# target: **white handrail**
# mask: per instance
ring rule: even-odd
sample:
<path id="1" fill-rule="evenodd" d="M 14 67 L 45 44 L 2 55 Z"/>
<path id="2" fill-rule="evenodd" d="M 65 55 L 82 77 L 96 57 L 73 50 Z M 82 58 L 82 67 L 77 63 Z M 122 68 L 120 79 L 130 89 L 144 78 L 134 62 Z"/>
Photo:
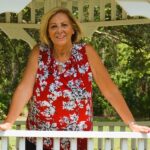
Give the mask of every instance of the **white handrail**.
<path id="1" fill-rule="evenodd" d="M 19 130 L 9 130 L 5 131 L 0 131 L 0 137 L 44 137 L 61 138 L 93 138 L 134 138 L 139 139 L 150 138 L 150 133 L 147 134 L 135 132 L 109 132 L 91 131 L 37 131 Z"/>

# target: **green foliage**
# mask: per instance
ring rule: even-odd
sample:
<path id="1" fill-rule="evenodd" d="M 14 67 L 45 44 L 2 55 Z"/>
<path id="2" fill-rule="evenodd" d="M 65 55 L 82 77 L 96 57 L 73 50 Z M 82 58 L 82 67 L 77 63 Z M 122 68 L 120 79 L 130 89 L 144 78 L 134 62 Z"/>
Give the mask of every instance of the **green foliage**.
<path id="1" fill-rule="evenodd" d="M 8 94 L 4 94 L 0 93 L 0 112 L 1 116 L 0 114 L 0 120 L 4 119 L 6 116 L 8 110 L 7 106 L 8 108 L 9 102 L 9 95 Z"/>
<path id="2" fill-rule="evenodd" d="M 91 40 L 93 45 L 99 54 L 108 70 L 112 78 L 122 92 L 131 110 L 136 118 L 150 118 L 150 100 L 149 102 L 150 94 L 150 52 L 150 45 L 149 41 L 150 29 L 150 25 L 134 25 L 130 26 L 123 26 L 99 28 L 97 32 L 93 36 Z M 110 114 L 116 115 L 113 109 L 109 108 L 111 107 L 106 101 L 101 94 L 98 94 L 97 86 L 94 86 L 94 91 L 93 95 L 94 103 L 94 107 L 96 111 L 94 110 L 95 115 L 102 115 L 106 114 L 110 117 Z M 97 111 L 98 108 L 102 109 L 104 111 Z"/>
<path id="3" fill-rule="evenodd" d="M 1 117 L 4 117 L 8 110 L 10 101 L 12 96 L 12 94 L 16 87 L 22 75 L 25 65 L 27 61 L 28 55 L 30 51 L 30 49 L 28 45 L 24 42 L 20 40 L 21 41 L 14 40 L 10 40 L 1 30 L 0 33 L 0 74 L 0 107 Z"/>

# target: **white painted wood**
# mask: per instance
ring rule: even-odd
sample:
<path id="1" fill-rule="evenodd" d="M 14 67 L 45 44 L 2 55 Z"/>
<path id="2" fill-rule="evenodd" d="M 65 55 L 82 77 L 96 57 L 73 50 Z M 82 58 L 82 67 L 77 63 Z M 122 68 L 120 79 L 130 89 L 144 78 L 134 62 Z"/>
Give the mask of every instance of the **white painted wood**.
<path id="1" fill-rule="evenodd" d="M 38 131 L 32 130 L 34 131 L 24 130 L 8 130 L 6 131 L 1 131 L 0 133 L 0 137 L 6 137 L 4 136 L 15 137 L 45 137 L 64 138 L 62 137 L 67 138 L 99 138 L 135 138 L 139 139 L 142 138 L 146 138 L 144 139 L 150 138 L 150 133 L 148 134 L 144 134 L 137 132 L 112 132 L 106 131 L 101 132 L 97 131 L 65 131 Z"/>
<path id="2" fill-rule="evenodd" d="M 6 17 L 5 20 L 8 24 L 9 22 L 10 24 L 10 17 L 12 15 L 8 12 L 6 13 L 5 14 Z"/>
<path id="3" fill-rule="evenodd" d="M 55 138 L 54 141 L 53 145 L 54 143 L 54 150 L 60 150 L 60 138 Z"/>
<path id="4" fill-rule="evenodd" d="M 94 12 L 90 10 L 94 9 L 94 6 L 100 6 L 100 13 L 101 21 L 104 21 L 105 19 L 105 5 L 109 3 L 111 3 L 111 21 L 116 20 L 117 15 L 116 12 L 116 5 L 119 5 L 116 2 L 116 0 L 66 0 L 68 1 L 64 0 L 34 0 L 28 5 L 31 9 L 31 22 L 29 23 L 33 23 L 35 20 L 35 9 L 39 9 L 43 7 L 44 7 L 44 11 L 46 14 L 46 12 L 54 7 L 62 7 L 65 2 L 67 6 L 72 12 L 72 10 L 70 9 L 72 6 L 76 6 L 77 2 L 78 4 L 78 9 L 81 5 L 82 10 L 83 8 L 83 4 L 88 4 L 89 2 L 89 15 L 90 21 L 93 20 L 92 17 Z M 127 13 L 122 9 L 122 16 L 121 20 L 127 19 L 126 20 L 128 21 L 127 17 Z M 8 15 L 6 15 L 5 23 L 6 22 L 10 22 L 10 14 Z M 18 18 L 18 22 L 21 23 L 22 21 L 22 16 L 20 12 L 20 16 Z M 79 10 L 79 18 L 81 17 L 82 20 L 82 13 L 81 15 Z M 140 23 L 143 24 L 142 20 L 141 19 L 137 19 L 138 21 L 140 20 Z M 132 18 L 128 19 L 131 20 L 135 20 Z M 149 20 L 148 18 L 147 20 Z M 82 21 L 81 19 L 80 21 Z"/>
<path id="5" fill-rule="evenodd" d="M 99 146 L 98 150 L 103 149 L 103 150 L 107 148 L 107 150 L 112 149 L 111 142 L 110 142 L 112 138 L 114 139 L 118 138 L 121 139 L 120 150 L 127 150 L 127 139 L 134 139 L 139 140 L 138 144 L 135 146 L 140 150 L 142 150 L 144 146 L 144 150 L 149 150 L 149 146 L 146 147 L 146 140 L 150 141 L 150 132 L 149 134 L 145 134 L 134 132 L 127 132 L 123 131 L 119 132 L 111 132 L 113 131 L 107 132 L 103 131 L 103 126 L 109 126 L 109 130 L 113 130 L 111 126 L 110 128 L 110 125 L 121 126 L 121 130 L 125 130 L 125 126 L 123 123 L 119 123 L 115 122 L 114 123 L 110 122 L 107 123 L 103 122 L 99 122 L 101 123 L 96 123 L 93 125 L 97 125 L 100 131 L 80 131 L 76 132 L 70 131 L 54 131 L 56 132 L 50 131 L 32 131 L 16 130 L 0 131 L 0 138 L 11 137 L 33 137 L 41 137 L 39 138 L 46 137 L 50 137 L 58 139 L 63 137 L 70 138 L 70 142 L 73 137 L 73 141 L 76 140 L 78 138 L 88 138 L 92 139 L 94 138 L 103 139 L 105 140 L 106 138 L 106 146 L 105 143 L 102 143 L 102 147 L 100 148 Z M 24 125 L 23 124 L 26 122 L 22 121 L 20 122 L 16 122 L 19 130 L 20 128 L 20 124 Z M 5 146 L 4 149 L 5 150 L 6 148 L 6 141 L 1 141 L 2 145 Z M 150 123 L 150 122 L 143 122 L 138 124 L 149 125 Z M 73 145 L 76 145 L 77 140 L 76 142 L 72 142 L 75 144 L 71 144 L 73 148 L 71 149 L 75 150 Z M 3 150 L 1 145 L 1 147 L 0 149 Z M 132 148 L 130 146 L 129 150 Z M 7 145 L 7 150 L 8 150 L 8 146 Z M 57 146 L 59 144 L 58 142 Z M 93 148 L 89 149 L 91 150 Z M 38 145 L 37 147 L 39 147 Z M 110 144 L 107 144 L 108 143 Z"/>
<path id="6" fill-rule="evenodd" d="M 67 7 L 70 11 L 71 13 L 72 11 L 72 0 L 68 0 L 67 3 Z"/>
<path id="7" fill-rule="evenodd" d="M 61 7 L 62 3 L 61 5 L 61 0 L 56 0 L 56 5 L 57 7 Z"/>
<path id="8" fill-rule="evenodd" d="M 89 138 L 87 144 L 87 150 L 94 150 L 94 143 L 93 139 Z"/>
<path id="9" fill-rule="evenodd" d="M 89 0 L 89 21 L 94 21 L 94 1 L 93 0 Z"/>
<path id="10" fill-rule="evenodd" d="M 138 150 L 145 150 L 144 145 L 144 139 L 138 139 Z"/>
<path id="11" fill-rule="evenodd" d="M 79 2 L 78 0 L 78 13 L 79 11 L 78 16 L 80 22 L 83 22 L 84 18 L 83 13 L 83 1 L 81 1 Z"/>
<path id="12" fill-rule="evenodd" d="M 33 23 L 34 25 L 35 21 L 35 0 L 32 0 L 31 7 L 31 23 Z"/>
<path id="13" fill-rule="evenodd" d="M 127 19 L 127 14 L 122 8 L 122 17 L 123 21 L 125 19 Z"/>
<path id="14" fill-rule="evenodd" d="M 5 27 L 2 27 L 2 29 L 9 37 L 11 39 L 15 38 L 16 39 L 21 39 L 25 41 L 29 44 L 31 48 L 36 44 L 35 39 L 32 38 L 24 29 L 19 27 L 18 28 L 14 27 L 16 28 L 11 27 L 13 28 L 10 27 L 9 29 L 6 25 Z"/>
<path id="15" fill-rule="evenodd" d="M 18 12 L 18 23 L 22 23 L 22 10 L 19 14 Z"/>
<path id="16" fill-rule="evenodd" d="M 39 137 L 38 137 L 36 141 L 36 150 L 43 150 L 43 138 Z"/>
<path id="17" fill-rule="evenodd" d="M 48 12 L 51 8 L 52 10 L 52 6 L 55 7 L 56 7 L 56 3 L 55 5 L 56 2 L 52 0 L 44 0 L 44 13 Z"/>
<path id="18" fill-rule="evenodd" d="M 122 139 L 121 142 L 121 150 L 128 150 L 128 144 L 127 139 Z"/>
<path id="19" fill-rule="evenodd" d="M 73 138 L 70 140 L 71 144 L 70 150 L 77 150 L 77 139 Z"/>
<path id="20" fill-rule="evenodd" d="M 100 0 L 100 20 L 103 21 L 105 20 L 105 1 L 104 0 Z"/>
<path id="21" fill-rule="evenodd" d="M 105 150 L 111 150 L 111 139 L 107 139 L 109 138 L 105 139 Z"/>
<path id="22" fill-rule="evenodd" d="M 1 149 L 4 150 L 8 150 L 8 145 L 9 141 L 8 143 L 8 138 L 6 137 L 2 137 Z"/>
<path id="23" fill-rule="evenodd" d="M 116 20 L 116 0 L 111 0 L 111 20 Z"/>
<path id="24" fill-rule="evenodd" d="M 44 13 L 55 7 L 63 7 L 65 3 L 65 7 L 68 7 L 72 12 L 72 7 L 78 7 L 78 11 L 79 13 L 78 17 L 83 27 L 84 35 L 84 36 L 91 37 L 91 36 L 97 29 L 97 27 L 103 26 L 114 26 L 125 25 L 144 24 L 150 24 L 150 19 L 141 19 L 136 17 L 128 18 L 127 19 L 127 14 L 122 8 L 122 18 L 119 19 L 121 20 L 116 20 L 117 16 L 116 11 L 116 4 L 117 6 L 116 0 L 34 0 L 28 5 L 31 9 L 31 21 L 28 22 L 23 24 L 23 18 L 22 13 L 21 11 L 18 15 L 18 23 L 10 22 L 10 13 L 6 13 L 5 20 L 3 23 L 0 23 L 0 29 L 1 29 L 7 34 L 4 29 L 5 28 L 9 29 L 9 27 L 13 27 L 14 25 L 14 31 L 11 32 L 14 34 L 13 38 L 17 39 L 21 39 L 25 41 L 29 44 L 31 48 L 36 44 L 35 40 L 28 35 L 24 33 L 20 36 L 15 36 L 16 30 L 17 29 L 29 28 L 30 29 L 34 28 L 39 29 L 39 24 L 40 23 L 36 24 L 35 19 L 35 10 L 38 9 L 44 8 Z M 111 20 L 109 21 L 105 21 L 106 16 L 105 15 L 105 5 L 109 3 L 111 3 Z M 94 22 L 94 7 L 96 6 L 100 6 L 100 21 L 98 22 Z M 89 22 L 84 22 L 84 19 L 83 6 L 88 4 L 89 6 Z M 11 35 L 10 32 L 7 36 Z"/>
<path id="25" fill-rule="evenodd" d="M 19 150 L 25 150 L 25 138 L 24 137 L 20 137 L 19 140 Z"/>

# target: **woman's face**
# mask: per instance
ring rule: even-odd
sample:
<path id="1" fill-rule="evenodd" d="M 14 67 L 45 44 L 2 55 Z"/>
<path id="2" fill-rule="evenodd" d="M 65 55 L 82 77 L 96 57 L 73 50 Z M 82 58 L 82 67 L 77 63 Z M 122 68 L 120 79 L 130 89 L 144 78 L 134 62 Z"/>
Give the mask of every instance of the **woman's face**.
<path id="1" fill-rule="evenodd" d="M 71 38 L 74 33 L 74 32 L 71 22 L 66 14 L 62 13 L 59 13 L 55 15 L 50 19 L 48 27 L 48 30 L 49 36 L 54 45 L 55 47 L 55 45 L 60 46 L 64 46 L 69 44 L 72 43 Z"/>

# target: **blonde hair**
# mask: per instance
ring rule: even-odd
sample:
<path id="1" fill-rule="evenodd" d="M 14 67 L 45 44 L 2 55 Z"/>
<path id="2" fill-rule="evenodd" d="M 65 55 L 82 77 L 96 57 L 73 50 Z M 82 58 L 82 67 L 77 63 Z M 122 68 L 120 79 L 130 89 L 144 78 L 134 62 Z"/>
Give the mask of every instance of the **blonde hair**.
<path id="1" fill-rule="evenodd" d="M 48 28 L 49 22 L 52 17 L 59 13 L 63 13 L 66 14 L 66 15 L 69 19 L 71 21 L 72 27 L 74 31 L 74 34 L 73 34 L 71 39 L 73 43 L 76 43 L 80 41 L 81 39 L 82 32 L 78 22 L 71 13 L 68 9 L 64 8 L 55 8 L 51 10 L 45 14 L 42 18 L 40 28 L 40 38 L 41 42 L 49 46 L 49 47 L 53 47 L 53 44 L 50 38 L 49 39 Z"/>

